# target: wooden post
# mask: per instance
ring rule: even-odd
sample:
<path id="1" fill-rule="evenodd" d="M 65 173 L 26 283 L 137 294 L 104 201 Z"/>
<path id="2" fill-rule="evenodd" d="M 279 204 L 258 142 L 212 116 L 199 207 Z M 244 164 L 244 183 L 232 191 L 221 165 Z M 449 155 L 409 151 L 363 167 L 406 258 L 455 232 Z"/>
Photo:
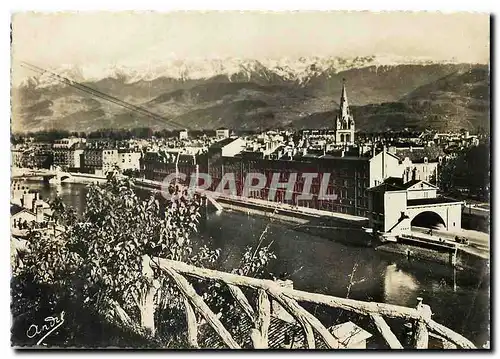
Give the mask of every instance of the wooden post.
<path id="1" fill-rule="evenodd" d="M 265 290 L 260 289 L 258 296 L 258 303 L 257 312 L 255 320 L 255 326 L 259 333 L 259 337 L 258 340 L 254 340 L 254 347 L 257 349 L 268 349 L 268 335 L 270 323 L 271 315 L 271 307 L 269 299 L 267 294 Z"/>
<path id="2" fill-rule="evenodd" d="M 194 348 L 198 348 L 197 333 L 197 327 L 198 327 L 196 318 L 195 313 L 187 297 L 183 298 L 186 314 L 187 329 L 187 333 L 188 343 Z"/>
<path id="3" fill-rule="evenodd" d="M 456 245 L 455 248 L 455 249 L 449 253 L 449 262 L 452 267 L 455 268 L 456 264 L 457 250 L 458 249 Z"/>
<path id="4" fill-rule="evenodd" d="M 154 276 L 153 270 L 150 265 L 150 260 L 149 256 L 145 255 L 142 258 L 142 274 L 150 281 L 144 291 L 138 299 L 138 303 L 140 311 L 141 326 L 151 333 L 151 335 L 154 336 L 156 331 L 155 324 L 154 316 L 156 307 L 155 309 L 154 297 L 158 289 L 155 285 Z"/>
<path id="5" fill-rule="evenodd" d="M 189 300 L 196 309 L 201 313 L 204 318 L 212 327 L 217 333 L 228 347 L 232 349 L 240 349 L 240 345 L 233 339 L 231 335 L 212 311 L 203 300 L 196 292 L 195 290 L 184 277 L 168 266 L 163 266 L 162 270 L 166 271 L 172 278 L 180 290 Z"/>
<path id="6" fill-rule="evenodd" d="M 254 349 L 265 349 L 263 344 L 261 334 L 258 329 L 254 328 L 251 328 L 250 331 L 250 337 L 253 344 Z"/>
<path id="7" fill-rule="evenodd" d="M 289 314 L 289 312 L 284 309 L 276 300 L 272 300 L 272 315 L 282 320 L 287 322 L 292 323 L 296 322 L 295 318 Z M 281 281 L 283 280 L 277 280 L 276 282 L 280 287 L 285 288 L 289 288 L 293 289 L 293 281 L 289 280 Z"/>
<path id="8" fill-rule="evenodd" d="M 429 337 L 432 337 L 437 339 L 440 340 L 443 346 L 443 349 L 457 349 L 457 347 L 456 345 L 445 338 L 430 331 L 429 332 Z"/>
<path id="9" fill-rule="evenodd" d="M 376 314 L 371 314 L 371 317 L 375 324 L 379 332 L 380 332 L 384 339 L 391 349 L 404 349 L 402 345 L 398 339 L 392 331 L 384 319 L 380 315 Z"/>
<path id="10" fill-rule="evenodd" d="M 311 324 L 299 309 L 300 306 L 292 299 L 286 297 L 278 291 L 271 291 L 270 293 L 273 297 L 275 299 L 300 323 L 304 331 L 305 339 L 306 337 L 307 348 L 311 349 L 315 349 L 315 342 L 314 333 Z"/>
<path id="11" fill-rule="evenodd" d="M 423 299 L 420 297 L 417 298 L 418 303 L 416 308 L 421 314 L 421 319 L 417 320 L 414 340 L 416 349 L 428 349 L 429 333 L 428 334 L 427 324 L 425 319 L 430 319 L 432 313 L 428 305 L 423 304 Z"/>
<path id="12" fill-rule="evenodd" d="M 455 344 L 450 342 L 450 341 L 443 339 L 442 341 L 443 345 L 443 349 L 457 349 L 457 346 Z"/>
<path id="13" fill-rule="evenodd" d="M 465 349 L 476 349 L 476 346 L 469 340 L 464 337 L 441 324 L 436 322 L 431 319 L 426 320 L 429 330 L 445 338 L 459 347 Z"/>
<path id="14" fill-rule="evenodd" d="M 295 300 L 273 290 L 271 293 L 280 303 L 285 308 L 296 318 L 302 326 L 304 330 L 308 347 L 308 348 L 313 349 L 315 348 L 315 342 L 313 328 L 319 333 L 327 347 L 332 349 L 336 349 L 340 347 L 340 345 L 338 341 L 315 316 L 311 314 L 297 303 Z"/>
<path id="15" fill-rule="evenodd" d="M 235 285 L 231 284 L 228 284 L 228 287 L 231 293 L 234 298 L 240 305 L 245 312 L 250 318 L 253 322 L 255 315 L 255 313 L 248 300 L 240 288 Z"/>

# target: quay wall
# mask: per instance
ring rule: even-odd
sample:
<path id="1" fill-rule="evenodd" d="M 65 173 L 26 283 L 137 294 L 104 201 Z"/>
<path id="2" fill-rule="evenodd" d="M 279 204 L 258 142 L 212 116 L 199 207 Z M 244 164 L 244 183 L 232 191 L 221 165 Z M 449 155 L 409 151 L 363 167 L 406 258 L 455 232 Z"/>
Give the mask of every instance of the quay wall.
<path id="1" fill-rule="evenodd" d="M 409 260 L 421 260 L 434 262 L 449 266 L 453 266 L 452 259 L 452 255 L 454 251 L 441 250 L 426 248 L 399 242 L 382 243 L 375 246 L 375 250 L 389 253 L 398 254 L 405 257 Z M 489 263 L 488 259 L 462 249 L 458 247 L 454 265 L 456 268 L 478 272 L 482 272 L 489 267 Z"/>
<path id="2" fill-rule="evenodd" d="M 307 233 L 316 236 L 350 245 L 367 247 L 371 246 L 372 237 L 366 233 L 358 223 L 347 222 L 348 220 L 332 218 L 323 218 L 305 213 L 299 213 L 291 210 L 281 209 L 273 211 L 267 207 L 263 207 L 256 204 L 242 202 L 224 198 L 218 198 L 217 200 L 223 208 L 244 213 L 268 218 L 271 220 L 277 220 L 292 224 L 291 228 L 299 232 Z"/>
<path id="3" fill-rule="evenodd" d="M 260 208 L 256 206 L 249 205 L 245 206 L 241 204 L 237 204 L 231 201 L 227 201 L 223 199 L 218 199 L 218 201 L 224 209 L 241 212 L 268 218 L 271 219 L 277 219 L 285 222 L 289 222 L 295 224 L 303 224 L 308 222 L 308 218 L 300 218 L 300 216 L 292 216 L 281 212 L 283 211 L 273 212 Z"/>
<path id="4" fill-rule="evenodd" d="M 84 184 L 89 183 L 103 183 L 107 181 L 106 177 L 91 174 L 77 173 L 68 173 L 72 176 L 63 182 L 74 183 L 80 183 Z"/>

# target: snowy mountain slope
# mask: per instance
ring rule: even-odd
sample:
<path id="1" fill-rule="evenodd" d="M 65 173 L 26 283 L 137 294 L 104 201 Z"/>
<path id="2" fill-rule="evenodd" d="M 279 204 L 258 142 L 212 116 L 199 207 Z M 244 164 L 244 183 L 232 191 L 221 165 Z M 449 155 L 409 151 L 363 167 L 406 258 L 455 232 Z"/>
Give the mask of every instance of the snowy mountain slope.
<path id="1" fill-rule="evenodd" d="M 90 66 L 85 67 L 65 66 L 53 71 L 92 88 L 125 101 L 142 106 L 153 112 L 195 128 L 226 126 L 230 127 L 259 128 L 278 126 L 304 127 L 331 125 L 329 120 L 315 114 L 336 111 L 343 79 L 346 79 L 350 105 L 357 106 L 359 129 L 366 125 L 370 129 L 404 126 L 406 121 L 415 127 L 430 123 L 423 120 L 425 116 L 444 116 L 455 113 L 451 126 L 473 129 L 479 126 L 486 127 L 488 102 L 484 97 L 484 87 L 489 88 L 487 65 L 480 65 L 430 62 L 426 59 L 407 59 L 390 57 L 373 56 L 353 59 L 312 57 L 295 59 L 285 58 L 275 60 L 221 59 L 194 59 L 186 60 L 171 58 L 160 64 L 116 65 L 106 67 Z M 13 131 L 40 130 L 47 128 L 60 128 L 82 131 L 104 128 L 150 126 L 167 129 L 169 125 L 155 122 L 65 84 L 46 73 L 41 76 L 28 78 L 12 90 Z M 448 95 L 439 97 L 439 106 L 399 105 L 418 100 L 419 104 L 424 103 L 443 88 L 443 79 L 458 73 L 466 74 L 445 82 Z M 447 121 L 437 120 L 429 124 L 446 130 Z M 469 79 L 473 73 L 474 87 Z"/>

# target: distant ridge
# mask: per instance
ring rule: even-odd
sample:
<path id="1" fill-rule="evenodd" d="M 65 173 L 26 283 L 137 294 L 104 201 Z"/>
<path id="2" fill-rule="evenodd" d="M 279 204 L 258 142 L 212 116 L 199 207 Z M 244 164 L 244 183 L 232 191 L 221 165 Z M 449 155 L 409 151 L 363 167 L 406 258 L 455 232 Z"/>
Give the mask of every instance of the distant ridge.
<path id="1" fill-rule="evenodd" d="M 328 113 L 337 109 L 342 77 L 346 78 L 350 99 L 358 130 L 381 130 L 406 128 L 448 130 L 464 128 L 470 130 L 489 129 L 489 70 L 487 65 L 453 63 L 449 62 L 433 63 L 424 59 L 396 59 L 372 56 L 350 59 L 317 57 L 261 61 L 236 59 L 189 60 L 172 60 L 155 68 L 139 68 L 113 67 L 99 71 L 68 66 L 56 72 L 95 89 L 195 128 L 215 128 L 221 126 L 233 128 L 259 129 L 277 127 L 332 127 Z M 159 129 L 168 127 L 109 104 L 61 83 L 50 76 L 30 77 L 13 90 L 13 130 L 67 129 L 74 131 L 90 131 L 103 128 L 127 128 L 144 126 Z"/>

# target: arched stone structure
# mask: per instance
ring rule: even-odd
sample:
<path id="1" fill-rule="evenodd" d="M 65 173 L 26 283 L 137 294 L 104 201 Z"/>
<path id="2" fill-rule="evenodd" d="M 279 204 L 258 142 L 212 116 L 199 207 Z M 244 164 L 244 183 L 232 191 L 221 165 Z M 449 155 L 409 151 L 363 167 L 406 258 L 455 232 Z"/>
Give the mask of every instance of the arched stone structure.
<path id="1" fill-rule="evenodd" d="M 413 223 L 414 219 L 418 216 L 423 214 L 427 212 L 433 213 L 441 219 L 443 224 L 448 231 L 456 231 L 461 229 L 461 223 L 462 207 L 460 202 L 455 202 L 453 203 L 435 203 L 426 205 L 408 206 L 406 213 L 410 219 L 410 223 Z"/>
<path id="2" fill-rule="evenodd" d="M 446 227 L 446 223 L 442 216 L 438 213 L 434 211 L 430 210 L 426 210 L 419 213 L 414 216 L 411 220 L 411 226 L 423 227 L 428 228 L 435 229 L 440 224 Z"/>

